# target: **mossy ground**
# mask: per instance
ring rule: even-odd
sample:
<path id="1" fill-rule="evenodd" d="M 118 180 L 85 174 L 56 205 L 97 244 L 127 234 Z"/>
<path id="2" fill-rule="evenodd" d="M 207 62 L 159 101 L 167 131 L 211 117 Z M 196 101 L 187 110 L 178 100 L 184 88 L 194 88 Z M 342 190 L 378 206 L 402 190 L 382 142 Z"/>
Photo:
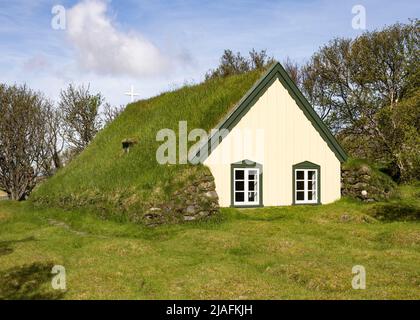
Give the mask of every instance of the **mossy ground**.
<path id="1" fill-rule="evenodd" d="M 204 222 L 148 228 L 130 223 L 102 220 L 86 211 L 65 211 L 57 209 L 34 209 L 30 203 L 0 202 L 0 298 L 122 299 L 355 299 L 420 299 L 420 190 L 418 185 L 399 187 L 399 196 L 387 202 L 370 204 L 344 199 L 330 205 L 248 209 L 223 209 L 220 217 Z M 49 269 L 54 263 L 65 266 L 67 274 L 67 292 L 58 292 L 51 289 Z M 363 265 L 367 270 L 366 290 L 354 290 L 351 286 L 353 265 Z M 386 214 L 387 220 L 377 216 L 377 209 Z"/>
<path id="2" fill-rule="evenodd" d="M 379 201 L 387 199 L 393 194 L 397 184 L 387 174 L 383 173 L 377 165 L 368 162 L 368 161 L 360 159 L 354 159 L 350 158 L 346 162 L 342 164 L 342 194 L 366 201 Z M 362 194 L 364 190 L 365 195 Z"/>

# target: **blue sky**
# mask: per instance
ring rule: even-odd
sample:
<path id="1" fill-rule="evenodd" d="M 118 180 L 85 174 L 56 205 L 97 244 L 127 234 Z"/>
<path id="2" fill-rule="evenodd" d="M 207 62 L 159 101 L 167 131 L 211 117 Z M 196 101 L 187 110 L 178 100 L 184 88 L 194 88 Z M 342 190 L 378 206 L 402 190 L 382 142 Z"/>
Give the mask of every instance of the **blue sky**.
<path id="1" fill-rule="evenodd" d="M 174 0 L 170 1 L 148 0 L 144 1 L 126 0 L 115 1 L 99 0 L 64 1 L 52 0 L 22 0 L 12 1 L 0 0 L 0 82 L 13 83 L 26 83 L 32 88 L 43 91 L 50 99 L 57 99 L 60 90 L 69 83 L 82 84 L 90 83 L 92 89 L 103 93 L 107 100 L 116 105 L 125 104 L 130 100 L 123 94 L 133 84 L 142 99 L 179 86 L 184 83 L 201 81 L 206 71 L 217 65 L 219 57 L 226 47 L 246 54 L 251 48 L 265 49 L 280 62 L 288 56 L 299 63 L 305 62 L 319 47 L 335 37 L 355 37 L 364 31 L 352 29 L 352 6 L 363 5 L 366 9 L 366 29 L 371 30 L 420 16 L 420 2 L 413 0 L 387 1 L 371 0 L 340 1 L 314 0 L 290 1 L 217 0 L 207 1 Z M 66 10 L 66 30 L 55 30 L 51 27 L 52 7 L 61 4 Z"/>

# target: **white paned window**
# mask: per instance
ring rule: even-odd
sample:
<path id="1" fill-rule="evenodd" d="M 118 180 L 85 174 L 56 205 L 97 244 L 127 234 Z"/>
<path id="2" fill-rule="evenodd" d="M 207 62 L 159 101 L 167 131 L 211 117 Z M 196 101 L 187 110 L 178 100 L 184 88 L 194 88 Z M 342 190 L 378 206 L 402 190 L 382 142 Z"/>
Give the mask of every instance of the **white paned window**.
<path id="1" fill-rule="evenodd" d="M 295 204 L 303 204 L 307 203 L 308 204 L 317 203 L 318 199 L 318 192 L 317 188 L 318 185 L 317 180 L 318 182 L 317 170 L 311 169 L 295 169 Z"/>
<path id="2" fill-rule="evenodd" d="M 260 168 L 235 168 L 234 171 L 233 191 L 234 201 L 234 205 L 242 206 L 251 205 L 259 205 L 259 180 Z"/>

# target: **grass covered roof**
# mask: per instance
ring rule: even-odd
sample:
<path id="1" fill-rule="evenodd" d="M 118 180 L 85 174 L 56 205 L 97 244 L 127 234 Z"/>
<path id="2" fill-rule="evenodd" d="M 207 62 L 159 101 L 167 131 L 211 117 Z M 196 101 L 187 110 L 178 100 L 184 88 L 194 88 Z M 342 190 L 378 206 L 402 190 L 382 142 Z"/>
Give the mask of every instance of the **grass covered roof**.
<path id="1" fill-rule="evenodd" d="M 129 104 L 125 110 L 116 120 L 100 131 L 88 147 L 79 156 L 36 189 L 30 198 L 37 204 L 67 208 L 82 207 L 96 211 L 107 217 L 111 215 L 117 218 L 133 220 L 137 215 L 141 215 L 145 207 L 153 203 L 165 201 L 171 193 L 185 186 L 195 176 L 209 169 L 201 165 L 195 166 L 178 164 L 174 165 L 160 165 L 156 159 L 156 149 L 163 143 L 155 140 L 157 132 L 164 128 L 172 129 L 178 134 L 178 121 L 187 121 L 189 130 L 199 127 L 208 131 L 217 125 L 262 75 L 265 70 L 257 70 L 251 72 L 220 79 L 213 79 L 200 84 L 185 86 L 177 90 L 164 93 L 152 98 Z M 128 154 L 123 152 L 122 141 L 126 139 L 133 139 L 137 141 Z"/>

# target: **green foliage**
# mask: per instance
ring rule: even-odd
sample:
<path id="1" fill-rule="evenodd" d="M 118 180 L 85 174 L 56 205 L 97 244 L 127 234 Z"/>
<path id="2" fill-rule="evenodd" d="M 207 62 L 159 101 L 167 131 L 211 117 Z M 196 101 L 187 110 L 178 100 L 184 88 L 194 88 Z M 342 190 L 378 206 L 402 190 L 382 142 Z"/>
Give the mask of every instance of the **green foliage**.
<path id="1" fill-rule="evenodd" d="M 34 188 L 40 175 L 48 175 L 51 171 L 52 157 L 53 159 L 51 144 L 53 134 L 50 125 L 53 121 L 51 121 L 52 111 L 51 103 L 40 93 L 30 89 L 25 85 L 19 86 L 15 85 L 9 86 L 0 84 L 0 190 L 6 191 L 10 198 L 14 200 L 24 200 Z"/>
<path id="2" fill-rule="evenodd" d="M 407 181 L 415 179 L 420 179 L 420 87 L 411 97 L 401 100 L 392 107 L 388 106 L 379 111 L 377 116 L 379 129 L 383 134 L 388 146 L 393 152 L 395 162 L 399 169 L 399 179 L 403 181 Z"/>
<path id="3" fill-rule="evenodd" d="M 36 190 L 31 198 L 37 205 L 70 208 L 84 207 L 97 212 L 100 216 L 120 220 L 138 221 L 147 206 L 166 201 L 174 191 L 182 188 L 194 178 L 208 170 L 205 166 L 175 165 L 160 165 L 156 159 L 156 151 L 162 142 L 156 141 L 156 135 L 159 130 L 166 128 L 174 130 L 178 134 L 178 121 L 187 121 L 189 130 L 196 128 L 202 128 L 208 131 L 217 124 L 229 109 L 233 107 L 261 76 L 262 71 L 258 70 L 249 73 L 223 78 L 212 79 L 202 84 L 184 87 L 176 91 L 164 93 L 156 97 L 131 104 L 115 120 L 98 133 L 96 137 L 83 153 Z M 121 141 L 128 138 L 135 139 L 138 143 L 132 146 L 128 154 L 123 151 Z M 190 146 L 195 142 L 188 142 Z"/>
<path id="4" fill-rule="evenodd" d="M 76 87 L 70 84 L 67 89 L 61 91 L 59 107 L 62 114 L 63 122 L 65 129 L 65 137 L 67 142 L 75 153 L 81 153 L 93 139 L 101 127 L 101 123 L 99 109 L 104 102 L 104 98 L 100 93 L 92 94 L 89 87 L 80 86 Z"/>
<path id="5" fill-rule="evenodd" d="M 407 24 L 396 24 L 379 31 L 367 32 L 353 40 L 340 38 L 335 39 L 321 48 L 301 70 L 301 88 L 306 96 L 332 130 L 339 134 L 340 139 L 350 155 L 388 163 L 395 168 L 397 179 L 404 181 L 415 178 L 418 170 L 418 138 L 420 129 L 418 125 L 419 105 L 417 96 L 420 78 L 419 47 L 419 20 L 414 20 Z"/>

